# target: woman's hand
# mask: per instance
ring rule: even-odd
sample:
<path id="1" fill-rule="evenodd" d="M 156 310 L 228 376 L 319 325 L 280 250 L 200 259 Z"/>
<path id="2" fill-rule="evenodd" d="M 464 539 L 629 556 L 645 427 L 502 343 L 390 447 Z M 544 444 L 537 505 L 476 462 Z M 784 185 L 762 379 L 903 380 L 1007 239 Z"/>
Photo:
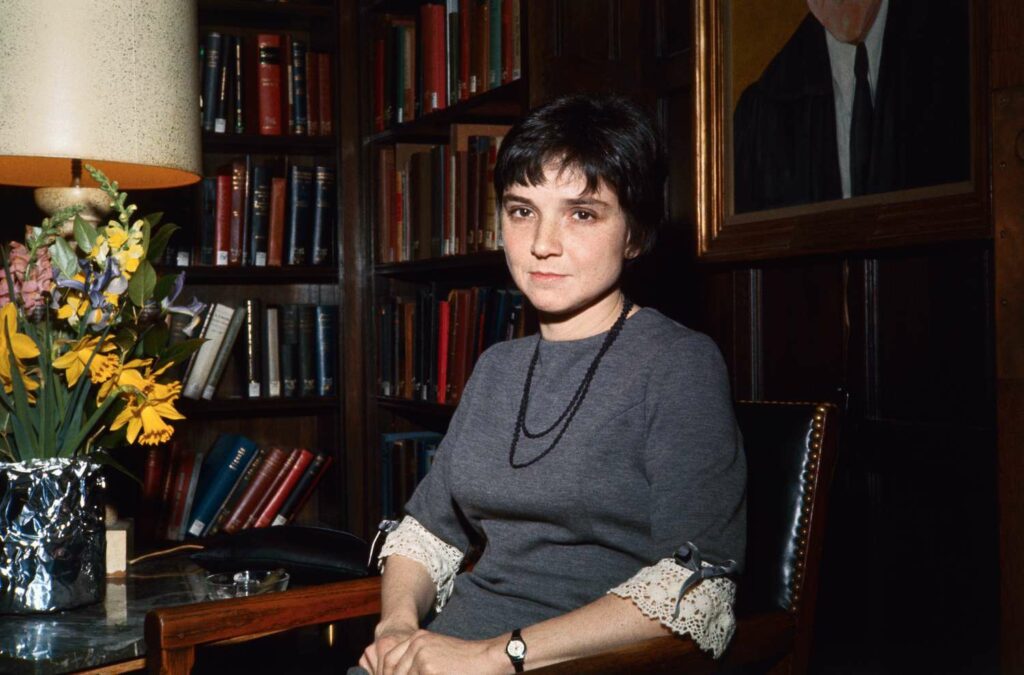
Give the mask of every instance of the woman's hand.
<path id="1" fill-rule="evenodd" d="M 372 671 L 375 675 L 427 675 L 457 673 L 470 673 L 476 675 L 501 674 L 510 669 L 510 663 L 504 653 L 504 643 L 498 644 L 500 640 L 467 641 L 422 630 L 416 630 L 410 637 L 383 656 L 382 670 Z"/>
<path id="2" fill-rule="evenodd" d="M 415 624 L 395 624 L 389 625 L 381 623 L 375 628 L 375 641 L 364 650 L 358 665 L 374 675 L 379 675 L 384 672 L 383 665 L 385 655 L 407 642 L 410 637 L 417 632 L 418 628 Z"/>

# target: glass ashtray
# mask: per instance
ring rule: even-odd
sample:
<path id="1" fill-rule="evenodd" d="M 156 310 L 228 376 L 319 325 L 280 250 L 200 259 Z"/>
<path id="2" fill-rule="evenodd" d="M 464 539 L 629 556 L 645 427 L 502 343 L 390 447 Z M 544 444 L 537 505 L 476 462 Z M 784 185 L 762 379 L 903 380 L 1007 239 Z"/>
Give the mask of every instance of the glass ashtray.
<path id="1" fill-rule="evenodd" d="M 244 570 L 236 572 L 211 574 L 205 578 L 208 599 L 224 599 L 250 596 L 285 590 L 288 586 L 289 580 L 289 575 L 283 568 L 273 570 Z"/>

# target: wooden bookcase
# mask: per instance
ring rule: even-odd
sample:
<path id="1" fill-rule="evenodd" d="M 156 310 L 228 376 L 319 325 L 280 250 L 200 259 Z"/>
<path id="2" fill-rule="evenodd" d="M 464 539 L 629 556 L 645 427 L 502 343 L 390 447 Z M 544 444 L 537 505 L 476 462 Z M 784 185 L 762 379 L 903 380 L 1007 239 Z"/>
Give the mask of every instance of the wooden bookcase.
<path id="1" fill-rule="evenodd" d="M 308 40 L 309 49 L 330 54 L 333 134 L 326 136 L 261 136 L 251 127 L 241 134 L 204 132 L 202 139 L 204 177 L 214 175 L 219 167 L 236 158 L 288 158 L 293 163 L 330 165 L 335 168 L 334 227 L 330 264 L 269 267 L 244 266 L 222 267 L 192 264 L 182 269 L 187 277 L 183 297 L 238 306 L 250 297 L 261 300 L 263 307 L 291 303 L 341 306 L 341 209 L 339 121 L 342 98 L 337 94 L 340 71 L 338 0 L 281 3 L 244 0 L 199 0 L 197 31 L 200 45 L 208 31 L 239 34 L 251 39 L 258 33 L 297 34 Z M 244 334 L 240 334 L 213 401 L 179 400 L 179 408 L 187 418 L 176 425 L 176 439 L 185 449 L 206 452 L 220 433 L 242 433 L 263 446 L 302 447 L 331 454 L 334 461 L 295 522 L 342 528 L 346 526 L 346 508 L 342 498 L 347 466 L 342 455 L 342 396 L 291 398 L 247 398 L 243 390 L 244 360 Z M 154 207 L 141 211 L 162 210 L 183 229 L 176 236 L 192 242 L 194 264 L 201 223 L 201 186 L 141 196 Z M 328 347 L 340 355 L 343 343 L 340 324 L 336 329 L 337 341 Z M 256 91 L 246 92 L 244 106 L 257 106 Z M 335 391 L 342 380 L 340 359 L 336 359 Z"/>
<path id="2" fill-rule="evenodd" d="M 512 124 L 531 108 L 572 91 L 614 91 L 635 96 L 644 88 L 650 64 L 635 57 L 639 50 L 630 52 L 649 31 L 651 12 L 646 3 L 623 3 L 612 0 L 521 0 L 519 35 L 521 40 L 522 72 L 519 79 L 383 131 L 374 129 L 373 82 L 376 76 L 372 61 L 374 26 L 382 14 L 417 14 L 422 3 L 411 0 L 362 0 L 340 6 L 342 78 L 340 85 L 343 100 L 358 101 L 358 108 L 343 108 L 341 124 L 342 154 L 347 161 L 338 178 L 347 188 L 357 185 L 359 191 L 343 194 L 343 292 L 345 299 L 343 313 L 345 392 L 345 456 L 349 479 L 347 487 L 348 528 L 360 534 L 372 536 L 380 513 L 380 434 L 386 432 L 419 429 L 445 431 L 454 406 L 378 395 L 378 337 L 375 319 L 376 300 L 382 296 L 434 282 L 441 288 L 484 286 L 511 287 L 511 282 L 500 250 L 393 263 L 379 263 L 376 256 L 374 196 L 376 148 L 393 143 L 448 143 L 452 123 Z"/>

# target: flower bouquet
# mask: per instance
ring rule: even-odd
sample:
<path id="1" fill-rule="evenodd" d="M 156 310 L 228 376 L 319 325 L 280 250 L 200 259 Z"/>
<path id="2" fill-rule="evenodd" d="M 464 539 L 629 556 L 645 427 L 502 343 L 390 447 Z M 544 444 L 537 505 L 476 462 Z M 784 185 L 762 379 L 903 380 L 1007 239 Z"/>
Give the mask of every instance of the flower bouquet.
<path id="1" fill-rule="evenodd" d="M 47 611 L 98 600 L 95 590 L 103 576 L 103 514 L 98 463 L 122 468 L 106 450 L 121 444 L 160 444 L 174 434 L 169 421 L 184 418 L 175 406 L 182 387 L 171 369 L 198 348 L 201 339 L 172 343 L 166 317 L 170 313 L 187 314 L 197 324 L 202 305 L 194 300 L 186 305 L 177 304 L 185 275 L 159 276 L 151 262 L 159 258 L 177 227 L 168 223 L 158 228 L 160 214 L 136 218 L 136 205 L 126 204 L 127 195 L 97 169 L 86 167 L 111 200 L 113 219 L 99 227 L 83 220 L 74 206 L 28 229 L 24 243 L 13 242 L 3 250 L 3 270 L 0 276 L 0 540 L 0 612 Z M 74 221 L 72 241 L 59 234 L 63 223 Z M 70 576 L 63 563 L 83 570 Z"/>

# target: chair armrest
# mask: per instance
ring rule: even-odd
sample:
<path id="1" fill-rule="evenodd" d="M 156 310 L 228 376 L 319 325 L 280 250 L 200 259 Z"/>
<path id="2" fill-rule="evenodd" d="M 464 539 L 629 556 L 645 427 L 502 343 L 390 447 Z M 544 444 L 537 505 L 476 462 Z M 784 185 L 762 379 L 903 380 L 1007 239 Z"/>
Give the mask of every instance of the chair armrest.
<path id="1" fill-rule="evenodd" d="M 699 648 L 691 639 L 674 636 L 657 637 L 597 654 L 559 663 L 532 671 L 540 675 L 609 675 L 626 672 L 661 673 L 711 673 L 730 666 L 773 661 L 782 657 L 789 649 L 795 634 L 795 617 L 790 613 L 777 612 L 740 618 L 732 641 L 721 659 L 716 660 L 707 652 Z"/>
<path id="2" fill-rule="evenodd" d="M 380 576 L 294 589 L 276 593 L 151 610 L 144 619 L 149 672 L 170 673 L 187 672 L 192 663 L 194 646 L 249 636 L 253 636 L 346 619 L 368 616 L 380 613 Z"/>

